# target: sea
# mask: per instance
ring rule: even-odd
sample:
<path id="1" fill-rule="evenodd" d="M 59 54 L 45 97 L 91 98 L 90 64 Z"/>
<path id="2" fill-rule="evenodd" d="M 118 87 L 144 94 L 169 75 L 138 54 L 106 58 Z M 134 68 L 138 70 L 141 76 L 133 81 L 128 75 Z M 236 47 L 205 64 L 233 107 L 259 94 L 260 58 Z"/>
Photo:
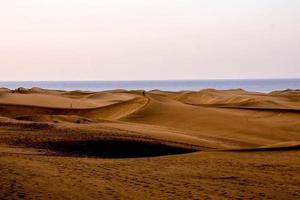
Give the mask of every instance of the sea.
<path id="1" fill-rule="evenodd" d="M 158 90 L 171 91 L 178 91 L 189 90 L 198 91 L 204 89 L 212 88 L 221 90 L 234 89 L 243 89 L 248 91 L 265 92 L 265 93 L 278 90 L 295 89 L 300 89 L 300 79 L 236 79 L 234 80 L 148 80 L 126 81 L 0 81 L 0 88 L 3 87 L 11 89 L 15 89 L 21 87 L 27 88 L 38 87 L 46 89 L 66 90 L 71 91 L 71 90 L 94 91 L 102 91 L 119 89 L 134 90 L 146 90 L 146 91 L 158 89 Z"/>

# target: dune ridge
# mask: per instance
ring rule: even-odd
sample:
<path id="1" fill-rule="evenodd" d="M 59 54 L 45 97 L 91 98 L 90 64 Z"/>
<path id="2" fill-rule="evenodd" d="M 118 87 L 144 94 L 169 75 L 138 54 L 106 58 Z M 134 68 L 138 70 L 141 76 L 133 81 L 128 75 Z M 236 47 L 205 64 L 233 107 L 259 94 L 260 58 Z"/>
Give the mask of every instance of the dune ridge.
<path id="1" fill-rule="evenodd" d="M 10 90 L 3 88 L 0 92 L 0 171 L 3 177 L 0 181 L 0 199 L 54 199 L 112 199 L 140 199 L 144 198 L 153 199 L 200 199 L 239 199 L 241 194 L 247 199 L 257 198 L 284 199 L 294 199 L 300 197 L 300 190 L 297 185 L 299 178 L 300 170 L 300 94 L 298 90 L 275 91 L 270 93 L 247 92 L 241 89 L 223 90 L 210 89 L 198 91 L 188 91 L 172 92 L 156 90 L 148 91 L 137 90 L 133 91 L 119 90 L 98 92 L 88 91 L 58 91 L 39 88 Z M 85 187 L 85 191 L 78 195 L 78 191 Z M 60 181 L 62 188 L 56 186 Z M 42 196 L 36 196 L 39 192 Z"/>
<path id="2" fill-rule="evenodd" d="M 220 91 L 212 89 L 198 91 L 168 92 L 156 90 L 147 92 L 139 91 L 107 91 L 103 92 L 71 91 L 57 91 L 38 88 L 27 89 L 21 88 L 15 90 L 3 90 L 0 99 L 0 116 L 21 120 L 48 123 L 71 123 L 84 124 L 91 123 L 96 124 L 101 120 L 108 120 L 110 126 L 119 126 L 123 123 L 123 128 L 139 130 L 143 129 L 143 125 L 155 126 L 159 133 L 155 135 L 163 138 L 167 133 L 163 127 L 173 128 L 180 135 L 199 138 L 199 145 L 223 149 L 227 148 L 248 147 L 255 148 L 287 141 L 299 141 L 300 137 L 296 133 L 296 127 L 300 105 L 300 97 L 294 95 L 299 93 L 291 90 L 272 92 L 268 94 L 245 91 L 241 89 Z M 291 129 L 287 134 L 285 129 Z M 271 124 L 274 120 L 277 124 Z M 274 131 L 271 135 L 269 130 Z"/>

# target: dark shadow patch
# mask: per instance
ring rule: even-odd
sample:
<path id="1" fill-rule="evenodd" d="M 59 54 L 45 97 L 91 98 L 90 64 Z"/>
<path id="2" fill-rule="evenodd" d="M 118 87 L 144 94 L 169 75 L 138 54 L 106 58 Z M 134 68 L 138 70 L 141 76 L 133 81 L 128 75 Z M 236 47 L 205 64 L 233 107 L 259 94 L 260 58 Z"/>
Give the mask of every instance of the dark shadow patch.
<path id="1" fill-rule="evenodd" d="M 226 150 L 224 151 L 239 152 L 256 152 L 273 151 L 289 151 L 300 150 L 300 145 L 292 145 L 294 146 L 290 146 L 274 147 L 262 147 L 252 148 L 236 149 L 232 149 Z"/>
<path id="2" fill-rule="evenodd" d="M 91 157 L 110 158 L 127 158 L 148 157 L 169 155 L 195 152 L 196 150 L 179 147 L 172 146 L 160 143 L 154 142 L 148 142 L 136 140 L 132 140 L 112 139 L 114 140 L 80 141 L 51 141 L 47 142 L 39 143 L 39 148 L 41 148 L 56 152 L 60 155 Z"/>

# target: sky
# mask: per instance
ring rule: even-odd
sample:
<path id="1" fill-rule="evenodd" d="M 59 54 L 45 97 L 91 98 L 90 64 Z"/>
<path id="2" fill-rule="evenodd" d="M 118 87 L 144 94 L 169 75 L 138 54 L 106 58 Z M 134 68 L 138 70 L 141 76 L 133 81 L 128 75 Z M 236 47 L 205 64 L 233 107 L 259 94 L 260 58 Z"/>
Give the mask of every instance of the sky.
<path id="1" fill-rule="evenodd" d="M 163 80 L 190 79 L 233 79 L 256 78 L 300 78 L 300 0 L 146 0 L 14 0 L 0 0 L 0 81 L 49 80 Z"/>

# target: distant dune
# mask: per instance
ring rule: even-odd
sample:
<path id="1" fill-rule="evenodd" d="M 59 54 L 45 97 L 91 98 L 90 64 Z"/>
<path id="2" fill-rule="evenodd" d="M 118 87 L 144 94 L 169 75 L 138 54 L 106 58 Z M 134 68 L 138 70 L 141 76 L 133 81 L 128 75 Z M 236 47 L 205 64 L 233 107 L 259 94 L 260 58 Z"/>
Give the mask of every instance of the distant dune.
<path id="1" fill-rule="evenodd" d="M 106 199 L 131 199 L 172 197 L 172 199 L 188 199 L 201 197 L 211 199 L 226 197 L 237 198 L 241 189 L 235 185 L 250 184 L 244 191 L 244 197 L 252 198 L 296 199 L 300 197 L 300 188 L 295 185 L 300 173 L 299 147 L 300 143 L 300 90 L 275 91 L 270 93 L 249 92 L 241 89 L 229 90 L 221 90 L 209 89 L 198 91 L 167 92 L 158 90 L 146 91 L 139 90 L 135 91 L 118 90 L 101 92 L 83 91 L 58 91 L 39 88 L 9 90 L 1 87 L 0 92 L 0 174 L 5 174 L 0 183 L 5 186 L 0 189 L 0 199 L 36 198 L 40 190 L 41 199 L 92 199 L 96 197 Z M 77 196 L 71 195 L 86 184 L 90 184 L 98 194 L 85 192 Z M 285 187 L 277 189 L 276 184 L 282 184 L 282 176 L 291 176 Z M 251 170 L 261 175 L 261 181 L 267 183 L 264 187 L 253 180 L 256 175 Z M 63 188 L 56 188 L 57 181 L 62 181 Z M 53 185 L 47 188 L 45 180 Z M 280 170 L 286 170 L 287 174 L 282 174 Z M 279 156 L 288 156 L 281 160 Z M 241 183 L 247 179 L 250 183 Z M 273 173 L 273 180 L 268 172 Z M 128 189 L 123 188 L 126 182 Z M 254 168 L 257 164 L 262 168 Z M 173 163 L 174 168 L 167 163 Z M 63 196 L 56 196 L 62 192 Z M 233 169 L 238 171 L 230 173 Z M 164 171 L 166 165 L 168 170 Z"/>

